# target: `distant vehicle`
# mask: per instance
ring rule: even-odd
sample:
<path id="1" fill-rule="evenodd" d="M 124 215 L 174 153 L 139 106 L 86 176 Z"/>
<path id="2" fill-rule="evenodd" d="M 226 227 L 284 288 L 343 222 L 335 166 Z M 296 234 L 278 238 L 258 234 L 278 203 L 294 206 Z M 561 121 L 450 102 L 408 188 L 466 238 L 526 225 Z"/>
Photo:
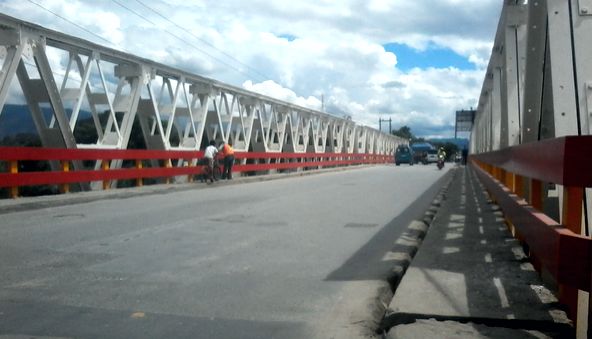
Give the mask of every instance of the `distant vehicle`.
<path id="1" fill-rule="evenodd" d="M 433 149 L 433 147 L 431 144 L 423 142 L 419 142 L 421 143 L 415 143 L 409 146 L 411 147 L 414 154 L 414 162 L 415 164 L 420 163 L 424 164 L 426 163 L 425 158 L 427 154 L 427 151 Z"/>
<path id="2" fill-rule="evenodd" d="M 412 166 L 414 163 L 413 151 L 409 146 L 405 145 L 402 145 L 398 146 L 395 152 L 395 163 L 398 167 L 401 163 L 407 163 Z"/>
<path id="3" fill-rule="evenodd" d="M 428 150 L 427 153 L 426 157 L 424 159 L 424 164 L 435 163 L 437 163 L 438 159 L 437 150 Z"/>
<path id="4" fill-rule="evenodd" d="M 425 159 L 427 152 L 425 151 L 418 151 L 412 148 L 413 154 L 414 163 L 416 164 L 420 163 L 425 164 Z"/>

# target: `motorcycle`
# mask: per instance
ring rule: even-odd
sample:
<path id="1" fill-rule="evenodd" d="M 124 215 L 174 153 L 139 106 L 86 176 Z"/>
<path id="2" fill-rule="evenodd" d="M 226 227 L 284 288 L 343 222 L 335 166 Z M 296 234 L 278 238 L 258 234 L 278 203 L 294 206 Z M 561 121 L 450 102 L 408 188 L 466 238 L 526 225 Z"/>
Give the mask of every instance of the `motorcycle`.
<path id="1" fill-rule="evenodd" d="M 440 171 L 444 166 L 444 157 L 440 155 L 439 157 L 438 155 L 437 166 Z"/>

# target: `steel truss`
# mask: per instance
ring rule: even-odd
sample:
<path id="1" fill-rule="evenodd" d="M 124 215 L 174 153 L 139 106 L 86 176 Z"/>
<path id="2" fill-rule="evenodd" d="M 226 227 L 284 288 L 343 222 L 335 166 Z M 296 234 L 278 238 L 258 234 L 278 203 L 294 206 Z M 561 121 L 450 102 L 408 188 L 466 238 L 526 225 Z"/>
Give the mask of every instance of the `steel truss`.
<path id="1" fill-rule="evenodd" d="M 592 130 L 592 65 L 589 61 L 592 51 L 592 2 L 588 0 L 570 1 L 553 0 L 521 1 L 505 1 L 483 86 L 476 115 L 471 146 L 473 152 L 483 152 L 527 142 L 568 135 L 588 135 Z"/>
<path id="2" fill-rule="evenodd" d="M 470 148 L 473 154 L 497 150 L 510 146 L 546 139 L 574 135 L 589 135 L 592 131 L 592 64 L 590 60 L 592 52 L 592 0 L 506 0 L 503 7 L 488 68 L 483 85 L 472 133 Z M 585 199 L 588 219 L 582 227 L 582 233 L 590 235 L 592 226 L 592 190 L 586 188 Z M 586 312 L 578 312 L 578 337 L 584 337 L 587 324 Z M 563 208 L 563 188 L 558 186 L 559 208 Z M 580 299 L 588 301 L 588 297 L 580 294 Z"/>
<path id="3" fill-rule="evenodd" d="M 136 132 L 132 127 L 137 119 L 147 148 L 165 150 L 198 150 L 204 148 L 207 141 L 232 142 L 237 151 L 316 153 L 348 153 L 393 154 L 397 145 L 408 141 L 355 123 L 350 120 L 294 105 L 102 46 L 54 31 L 4 15 L 0 15 L 0 50 L 3 61 L 0 77 L 0 108 L 4 107 L 16 75 L 44 147 L 79 148 L 127 149 L 131 134 Z M 90 112 L 96 136 L 93 142 L 76 132 L 83 112 Z M 64 74 L 59 74 L 52 69 L 49 57 L 55 54 L 67 54 L 68 63 Z M 111 168 L 119 168 L 122 162 L 112 161 Z"/>

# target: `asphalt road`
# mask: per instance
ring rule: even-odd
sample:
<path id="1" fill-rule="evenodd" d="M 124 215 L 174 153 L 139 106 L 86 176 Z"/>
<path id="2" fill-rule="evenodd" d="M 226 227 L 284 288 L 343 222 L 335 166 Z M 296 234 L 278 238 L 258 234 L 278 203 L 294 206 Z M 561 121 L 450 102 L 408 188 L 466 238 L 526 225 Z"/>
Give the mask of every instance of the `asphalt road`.
<path id="1" fill-rule="evenodd" d="M 422 214 L 442 184 L 445 171 L 438 171 L 435 166 L 375 166 L 374 167 L 278 180 L 177 191 L 123 198 L 103 199 L 79 204 L 0 214 L 0 338 L 15 335 L 79 338 L 330 338 L 346 330 L 357 305 L 351 300 L 371 297 L 381 285 L 391 266 L 384 256 L 410 221 Z"/>

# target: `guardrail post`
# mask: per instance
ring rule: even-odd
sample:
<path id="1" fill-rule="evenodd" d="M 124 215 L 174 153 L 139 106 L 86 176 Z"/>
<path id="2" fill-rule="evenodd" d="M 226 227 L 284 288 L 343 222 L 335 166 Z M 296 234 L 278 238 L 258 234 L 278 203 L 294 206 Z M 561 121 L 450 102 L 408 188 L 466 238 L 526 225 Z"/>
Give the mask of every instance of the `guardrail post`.
<path id="1" fill-rule="evenodd" d="M 496 178 L 495 171 L 495 167 L 491 165 L 487 164 L 486 165 L 486 170 L 494 179 Z"/>
<path id="2" fill-rule="evenodd" d="M 105 159 L 101 160 L 101 169 L 104 171 L 108 171 L 110 168 L 109 161 Z M 110 180 L 103 180 L 103 190 L 105 190 L 109 189 L 110 185 Z"/>
<path id="3" fill-rule="evenodd" d="M 562 223 L 569 229 L 573 232 L 577 234 L 581 234 L 582 211 L 583 195 L 583 188 L 577 187 L 564 186 L 563 193 Z"/>
<path id="4" fill-rule="evenodd" d="M 18 161 L 16 160 L 13 160 L 9 161 L 9 169 L 11 174 L 17 174 L 18 172 Z M 10 194 L 11 198 L 17 198 L 19 195 L 19 187 L 17 186 L 14 186 L 10 187 Z"/>
<path id="5" fill-rule="evenodd" d="M 62 160 L 61 163 L 62 171 L 65 172 L 69 172 L 70 170 L 70 162 L 66 160 Z M 60 192 L 63 193 L 69 193 L 70 191 L 70 185 L 67 183 L 60 185 Z"/>
<path id="6" fill-rule="evenodd" d="M 530 179 L 528 203 L 534 208 L 539 211 L 543 211 L 543 183 L 539 180 L 534 179 Z M 529 253 L 530 258 L 534 268 L 540 273 L 542 269 L 542 265 L 540 260 L 536 256 L 531 253 Z"/>
<path id="7" fill-rule="evenodd" d="M 193 174 L 189 174 L 187 177 L 188 184 L 189 183 L 193 182 Z M 189 167 L 191 166 L 189 162 L 190 161 L 184 161 L 184 165 L 185 167 Z M 192 163 L 193 165 L 193 161 L 191 158 Z"/>
<path id="8" fill-rule="evenodd" d="M 561 219 L 561 224 L 576 234 L 582 234 L 582 213 L 583 195 L 584 191 L 582 187 L 564 186 L 563 189 L 563 205 Z M 576 324 L 576 326 L 581 319 L 577 319 L 583 314 L 579 314 L 578 289 L 570 286 L 560 285 L 559 288 L 561 302 L 567 305 L 570 312 L 570 316 Z"/>
<path id="9" fill-rule="evenodd" d="M 165 167 L 167 168 L 171 168 L 172 166 L 171 159 L 166 159 L 165 162 Z M 170 178 L 168 175 L 166 178 L 166 184 L 170 184 L 171 182 Z M 217 161 L 216 159 L 215 161 Z"/>
<path id="10" fill-rule="evenodd" d="M 542 186 L 543 186 L 541 181 L 534 179 L 530 179 L 530 183 L 529 202 L 531 206 L 540 211 L 542 211 L 543 204 L 542 201 L 542 197 L 543 191 Z"/>
<path id="11" fill-rule="evenodd" d="M 504 181 L 504 185 L 513 193 L 515 193 L 514 182 L 514 173 L 503 170 Z"/>
<path id="12" fill-rule="evenodd" d="M 513 189 L 514 193 L 521 198 L 525 198 L 524 181 L 522 176 L 515 174 L 514 173 Z"/>
<path id="13" fill-rule="evenodd" d="M 142 160 L 138 159 L 136 159 L 135 162 L 135 168 L 139 170 L 140 170 L 144 167 L 143 166 Z M 138 177 L 137 179 L 136 177 L 136 186 L 139 187 L 143 186 L 143 179 L 142 177 Z"/>

